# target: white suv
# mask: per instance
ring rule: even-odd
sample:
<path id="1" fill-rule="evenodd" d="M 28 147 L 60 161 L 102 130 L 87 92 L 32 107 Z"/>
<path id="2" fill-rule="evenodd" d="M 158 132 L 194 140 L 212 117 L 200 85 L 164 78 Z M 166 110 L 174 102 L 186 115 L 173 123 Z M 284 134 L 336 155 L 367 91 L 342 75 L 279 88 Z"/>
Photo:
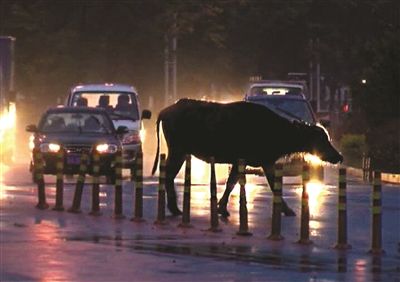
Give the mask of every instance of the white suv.
<path id="1" fill-rule="evenodd" d="M 140 108 L 137 91 L 133 86 L 118 84 L 107 83 L 105 84 L 86 84 L 78 85 L 72 88 L 66 101 L 66 105 L 76 107 L 83 106 L 103 108 L 108 112 L 116 129 L 120 126 L 126 126 L 128 131 L 121 139 L 122 143 L 123 153 L 124 167 L 130 167 L 136 156 L 136 154 L 141 148 L 144 136 L 144 132 L 142 119 L 151 119 L 151 113 L 148 109 L 140 112 Z"/>

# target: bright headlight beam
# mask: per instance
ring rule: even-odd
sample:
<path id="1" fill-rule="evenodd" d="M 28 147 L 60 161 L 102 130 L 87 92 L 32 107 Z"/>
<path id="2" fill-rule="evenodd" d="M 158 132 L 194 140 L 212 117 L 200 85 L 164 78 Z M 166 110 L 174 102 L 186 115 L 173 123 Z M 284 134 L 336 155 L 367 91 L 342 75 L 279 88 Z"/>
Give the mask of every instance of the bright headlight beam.
<path id="1" fill-rule="evenodd" d="M 103 144 L 98 144 L 96 147 L 96 151 L 102 154 L 103 153 L 112 153 L 112 154 L 117 152 L 118 150 L 118 149 L 117 145 L 113 144 L 101 143 Z"/>
<path id="2" fill-rule="evenodd" d="M 48 152 L 53 153 L 57 153 L 61 148 L 62 147 L 58 144 L 54 143 L 44 143 L 40 145 L 40 148 L 41 152 L 45 152 L 46 153 Z"/>
<path id="3" fill-rule="evenodd" d="M 107 144 L 100 144 L 96 146 L 96 150 L 100 153 L 104 153 L 108 151 L 109 147 L 109 145 Z"/>
<path id="4" fill-rule="evenodd" d="M 59 144 L 51 143 L 48 145 L 49 151 L 54 152 L 58 152 L 60 150 L 60 146 Z"/>
<path id="5" fill-rule="evenodd" d="M 304 156 L 304 160 L 308 163 L 309 163 L 313 166 L 319 166 L 323 164 L 323 162 L 318 156 L 310 154 L 305 154 Z"/>
<path id="6" fill-rule="evenodd" d="M 33 150 L 35 145 L 34 142 L 34 137 L 32 134 L 29 138 L 29 149 L 32 150 Z"/>

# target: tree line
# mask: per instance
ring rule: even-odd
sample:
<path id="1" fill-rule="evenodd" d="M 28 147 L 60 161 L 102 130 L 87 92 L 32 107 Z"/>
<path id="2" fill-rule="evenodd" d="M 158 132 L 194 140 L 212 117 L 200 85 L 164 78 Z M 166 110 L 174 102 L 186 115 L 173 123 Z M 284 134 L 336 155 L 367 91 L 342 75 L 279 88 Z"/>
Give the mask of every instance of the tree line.
<path id="1" fill-rule="evenodd" d="M 399 167 L 399 49 L 399 3 L 393 0 L 372 1 L 356 0 L 292 0 L 288 1 L 270 0 L 133 0 L 69 0 L 0 0 L 0 34 L 16 36 L 16 83 L 18 92 L 33 100 L 54 103 L 59 98 L 64 98 L 71 86 L 81 82 L 116 82 L 134 84 L 138 89 L 143 104 L 152 96 L 157 106 L 162 106 L 164 91 L 164 59 L 165 37 L 172 34 L 177 37 L 178 79 L 178 97 L 198 97 L 213 90 L 241 95 L 250 75 L 260 75 L 265 78 L 284 78 L 288 72 L 308 72 L 310 59 L 316 54 L 310 47 L 310 40 L 319 40 L 318 56 L 321 63 L 321 71 L 326 74 L 332 87 L 342 84 L 350 85 L 353 93 L 354 112 L 349 115 L 348 131 L 363 131 L 370 143 L 371 151 L 380 151 L 384 148 L 392 147 L 390 168 Z M 387 157 L 385 153 L 375 159 L 382 167 L 386 168 Z M 362 120 L 363 127 L 352 125 L 351 119 Z M 379 141 L 377 136 L 385 136 L 385 141 Z M 365 86 L 360 83 L 361 79 L 367 79 Z"/>

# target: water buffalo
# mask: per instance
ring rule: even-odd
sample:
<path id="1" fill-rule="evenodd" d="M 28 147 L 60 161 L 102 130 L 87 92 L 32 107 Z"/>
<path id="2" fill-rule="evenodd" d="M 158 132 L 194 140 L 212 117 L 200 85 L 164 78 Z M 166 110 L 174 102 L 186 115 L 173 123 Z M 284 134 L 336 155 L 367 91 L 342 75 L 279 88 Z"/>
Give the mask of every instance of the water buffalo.
<path id="1" fill-rule="evenodd" d="M 168 208 L 173 215 L 178 215 L 182 212 L 178 209 L 176 194 L 174 187 L 174 180 L 184 162 L 186 154 L 191 154 L 204 161 L 209 162 L 210 157 L 214 157 L 216 163 L 226 163 L 233 165 L 227 181 L 226 189 L 218 204 L 218 212 L 224 216 L 228 216 L 227 205 L 229 196 L 238 179 L 237 159 L 245 159 L 247 166 L 262 167 L 272 190 L 274 185 L 273 166 L 280 157 L 297 152 L 306 152 L 317 154 L 322 160 L 334 163 L 340 162 L 344 159 L 331 144 L 325 131 L 319 126 L 291 121 L 277 114 L 264 106 L 247 102 L 237 102 L 225 104 L 187 99 L 181 99 L 174 104 L 162 110 L 159 114 L 157 121 L 157 151 L 152 174 L 157 170 L 160 141 L 159 132 L 160 122 L 162 122 L 162 128 L 168 148 L 168 156 L 166 162 L 166 181 L 167 203 Z M 295 215 L 283 200 L 283 214 L 288 215 Z"/>

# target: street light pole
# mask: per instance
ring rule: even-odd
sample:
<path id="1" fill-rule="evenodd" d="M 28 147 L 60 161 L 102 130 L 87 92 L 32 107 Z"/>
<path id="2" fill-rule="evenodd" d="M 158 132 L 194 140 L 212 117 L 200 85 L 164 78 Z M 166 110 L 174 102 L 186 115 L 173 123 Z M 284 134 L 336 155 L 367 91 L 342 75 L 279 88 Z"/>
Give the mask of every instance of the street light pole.
<path id="1" fill-rule="evenodd" d="M 173 101 L 171 102 L 175 102 L 177 99 L 177 37 L 175 33 L 173 34 L 172 43 L 172 52 L 171 57 L 172 77 L 172 95 Z"/>
<path id="2" fill-rule="evenodd" d="M 319 38 L 317 38 L 316 41 L 317 48 L 316 61 L 316 87 L 317 105 L 317 113 L 320 113 L 321 109 L 321 105 L 320 84 L 320 53 L 319 42 Z"/>
<path id="3" fill-rule="evenodd" d="M 164 81 L 165 79 L 164 84 L 165 90 L 164 88 L 165 93 L 164 100 L 164 106 L 167 106 L 169 103 L 169 39 L 167 33 L 164 38 L 165 39 L 164 58 L 165 56 L 164 67 L 164 76 L 165 74 Z"/>
<path id="4" fill-rule="evenodd" d="M 164 64 L 165 80 L 165 106 L 171 103 L 176 101 L 178 96 L 177 93 L 177 13 L 174 14 L 173 22 L 170 29 L 166 32 L 165 37 L 165 47 L 164 52 L 165 60 Z"/>

